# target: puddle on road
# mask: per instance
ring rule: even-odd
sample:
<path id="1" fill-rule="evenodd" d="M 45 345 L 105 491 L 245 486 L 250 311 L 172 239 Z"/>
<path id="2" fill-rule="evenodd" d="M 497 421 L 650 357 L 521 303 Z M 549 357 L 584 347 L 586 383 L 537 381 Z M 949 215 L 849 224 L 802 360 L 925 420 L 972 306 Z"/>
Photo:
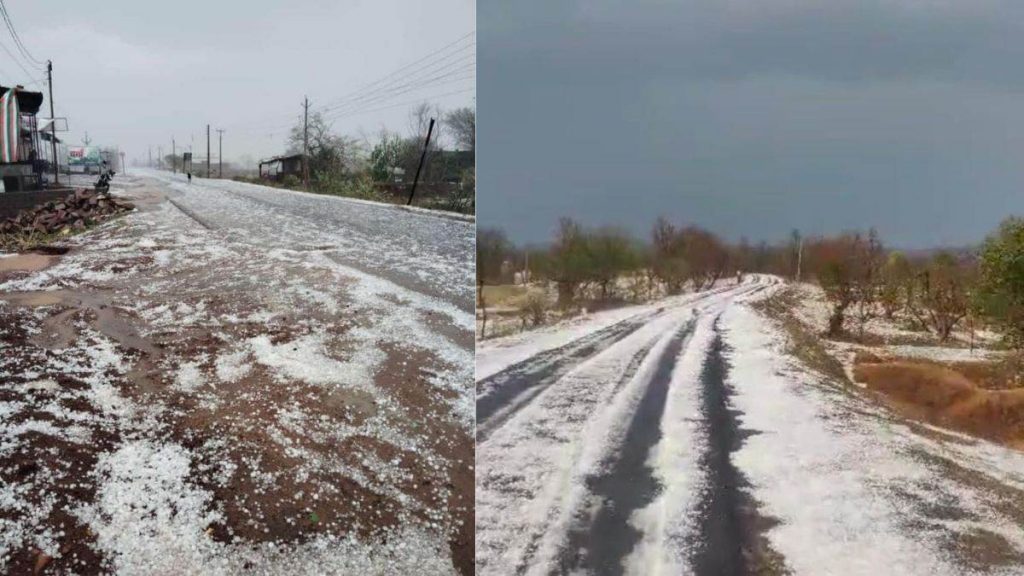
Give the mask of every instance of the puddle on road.
<path id="1" fill-rule="evenodd" d="M 42 270 L 54 264 L 57 260 L 57 256 L 33 253 L 26 253 L 0 258 L 0 273 L 7 272 L 33 272 Z"/>
<path id="2" fill-rule="evenodd" d="M 46 318 L 39 333 L 31 338 L 32 343 L 43 348 L 54 350 L 63 349 L 72 345 L 80 338 L 74 323 L 79 316 L 92 328 L 125 348 L 143 353 L 152 360 L 161 356 L 162 351 L 141 335 L 134 322 L 125 312 L 111 305 L 111 294 L 97 292 L 81 292 L 69 290 L 14 292 L 0 295 L 0 299 L 7 301 L 16 306 L 32 307 L 63 306 L 68 308 Z"/>
<path id="3" fill-rule="evenodd" d="M 41 291 L 37 292 L 30 292 L 8 293 L 0 295 L 0 300 L 6 301 L 16 305 L 30 307 L 52 306 L 66 302 L 64 296 L 56 291 Z"/>

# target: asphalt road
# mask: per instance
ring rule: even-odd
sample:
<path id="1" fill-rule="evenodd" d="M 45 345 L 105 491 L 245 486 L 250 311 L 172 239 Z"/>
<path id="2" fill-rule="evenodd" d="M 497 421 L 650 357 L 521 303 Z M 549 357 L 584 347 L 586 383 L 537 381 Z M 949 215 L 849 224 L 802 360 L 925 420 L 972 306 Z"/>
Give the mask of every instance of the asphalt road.
<path id="1" fill-rule="evenodd" d="M 139 174 L 166 184 L 168 197 L 210 229 L 229 231 L 238 238 L 264 246 L 299 251 L 319 251 L 340 263 L 430 297 L 447 302 L 464 311 L 472 312 L 474 304 L 475 223 L 468 219 L 343 198 L 276 189 L 224 180 L 210 180 L 194 177 L 190 185 L 182 175 L 150 171 Z"/>

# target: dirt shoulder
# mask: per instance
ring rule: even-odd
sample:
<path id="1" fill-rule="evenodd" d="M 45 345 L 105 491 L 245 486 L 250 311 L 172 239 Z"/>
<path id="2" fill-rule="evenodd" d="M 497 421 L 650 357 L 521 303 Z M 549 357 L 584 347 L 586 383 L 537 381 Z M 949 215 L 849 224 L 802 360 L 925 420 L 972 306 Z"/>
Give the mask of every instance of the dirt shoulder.
<path id="1" fill-rule="evenodd" d="M 62 243 L 71 250 L 63 256 L 23 259 L 0 270 L 0 474 L 4 487 L 0 505 L 0 566 L 10 573 L 30 573 L 41 565 L 47 572 L 152 571 L 215 567 L 218 573 L 240 573 L 258 565 L 269 573 L 387 573 L 404 572 L 471 573 L 473 560 L 472 385 L 472 337 L 450 310 L 395 285 L 337 264 L 322 253 L 258 245 L 207 229 L 166 201 L 164 188 L 142 179 L 127 179 L 121 192 L 139 207 L 135 213 Z"/>

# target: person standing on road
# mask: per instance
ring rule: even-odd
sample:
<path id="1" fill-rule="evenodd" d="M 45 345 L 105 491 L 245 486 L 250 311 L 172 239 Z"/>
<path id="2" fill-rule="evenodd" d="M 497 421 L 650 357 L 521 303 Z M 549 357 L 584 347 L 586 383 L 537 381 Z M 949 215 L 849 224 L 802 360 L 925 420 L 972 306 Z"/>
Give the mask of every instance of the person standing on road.
<path id="1" fill-rule="evenodd" d="M 188 179 L 188 183 L 191 184 L 192 177 L 191 172 L 188 172 L 187 175 Z"/>

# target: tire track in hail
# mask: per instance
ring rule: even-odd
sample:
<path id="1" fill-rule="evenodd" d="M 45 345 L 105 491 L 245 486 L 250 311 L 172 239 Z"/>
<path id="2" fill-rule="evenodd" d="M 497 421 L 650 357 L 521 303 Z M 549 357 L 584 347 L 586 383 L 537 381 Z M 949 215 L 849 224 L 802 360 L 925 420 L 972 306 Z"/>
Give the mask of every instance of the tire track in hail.
<path id="1" fill-rule="evenodd" d="M 662 353 L 655 371 L 630 421 L 626 434 L 613 462 L 607 472 L 587 479 L 588 489 L 598 503 L 596 509 L 588 519 L 570 530 L 567 547 L 559 561 L 559 573 L 583 572 L 601 575 L 621 575 L 624 571 L 622 562 L 641 539 L 642 533 L 629 524 L 630 515 L 653 501 L 662 487 L 648 463 L 650 452 L 661 438 L 661 422 L 673 373 L 680 354 L 692 335 L 696 324 L 696 316 L 679 330 Z"/>
<path id="2" fill-rule="evenodd" d="M 640 366 L 661 338 L 653 337 L 630 358 L 629 362 L 610 392 L 610 396 L 613 397 L 636 376 Z M 525 550 L 516 572 L 520 575 L 525 574 L 544 537 L 548 532 L 548 525 L 546 524 L 535 532 Z"/>
<path id="3" fill-rule="evenodd" d="M 719 315 L 712 326 L 714 336 L 701 374 L 702 408 L 706 424 L 707 450 L 700 460 L 700 466 L 707 480 L 697 507 L 697 532 L 687 548 L 692 549 L 691 564 L 696 575 L 739 576 L 786 573 L 784 558 L 771 549 L 763 534 L 776 521 L 761 514 L 756 501 L 748 492 L 749 482 L 731 459 L 733 454 L 740 449 L 745 438 L 756 432 L 742 428 L 740 422 L 742 413 L 731 406 L 732 388 L 728 381 L 730 366 L 728 358 L 732 351 L 723 339 L 719 326 Z"/>
<path id="4" fill-rule="evenodd" d="M 653 320 L 662 310 L 658 310 L 626 319 L 556 349 L 545 351 L 478 382 L 477 387 L 478 392 L 487 391 L 484 395 L 478 397 L 476 404 L 477 426 L 477 442 L 484 442 L 500 427 L 544 390 L 583 362 L 622 340 Z"/>

